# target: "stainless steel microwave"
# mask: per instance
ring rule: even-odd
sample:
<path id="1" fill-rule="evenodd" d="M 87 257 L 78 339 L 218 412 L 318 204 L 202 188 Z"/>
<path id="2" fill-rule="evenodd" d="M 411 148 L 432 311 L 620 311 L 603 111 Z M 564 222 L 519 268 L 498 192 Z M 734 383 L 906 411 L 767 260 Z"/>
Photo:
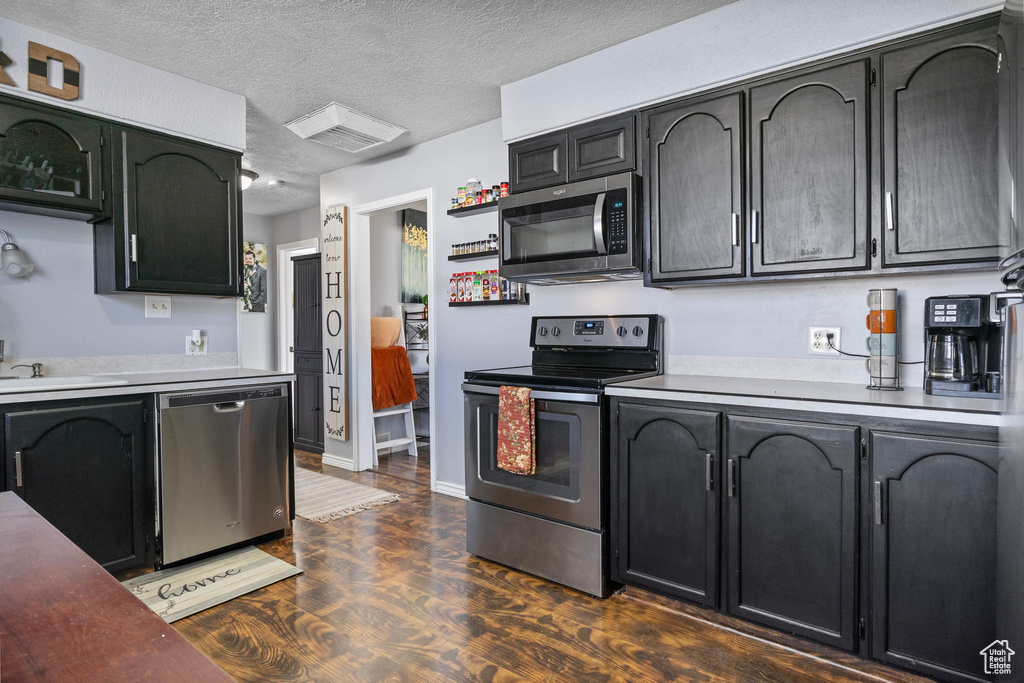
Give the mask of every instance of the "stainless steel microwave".
<path id="1" fill-rule="evenodd" d="M 633 173 L 623 173 L 509 196 L 500 200 L 499 273 L 509 280 L 543 285 L 576 283 L 639 278 L 641 274 L 640 212 L 641 208 L 640 177 Z"/>

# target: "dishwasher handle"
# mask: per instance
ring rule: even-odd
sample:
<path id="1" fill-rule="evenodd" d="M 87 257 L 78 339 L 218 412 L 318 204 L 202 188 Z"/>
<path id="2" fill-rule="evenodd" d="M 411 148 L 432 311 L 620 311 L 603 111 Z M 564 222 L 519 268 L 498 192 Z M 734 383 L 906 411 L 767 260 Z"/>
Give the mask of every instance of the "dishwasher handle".
<path id="1" fill-rule="evenodd" d="M 231 413 L 240 411 L 244 409 L 246 405 L 246 401 L 234 401 L 224 403 L 212 404 L 213 411 L 217 413 Z"/>

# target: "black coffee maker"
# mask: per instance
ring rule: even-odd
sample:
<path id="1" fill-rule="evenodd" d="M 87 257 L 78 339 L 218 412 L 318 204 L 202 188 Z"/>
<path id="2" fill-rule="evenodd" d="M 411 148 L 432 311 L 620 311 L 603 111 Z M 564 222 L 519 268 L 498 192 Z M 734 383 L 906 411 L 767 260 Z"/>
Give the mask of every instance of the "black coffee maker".
<path id="1" fill-rule="evenodd" d="M 956 295 L 927 298 L 925 305 L 925 366 L 924 386 L 926 393 L 936 395 L 987 398 L 1003 398 L 1003 309 L 1008 302 L 1013 303 L 1020 299 L 1020 293 L 999 292 L 989 295 Z"/>

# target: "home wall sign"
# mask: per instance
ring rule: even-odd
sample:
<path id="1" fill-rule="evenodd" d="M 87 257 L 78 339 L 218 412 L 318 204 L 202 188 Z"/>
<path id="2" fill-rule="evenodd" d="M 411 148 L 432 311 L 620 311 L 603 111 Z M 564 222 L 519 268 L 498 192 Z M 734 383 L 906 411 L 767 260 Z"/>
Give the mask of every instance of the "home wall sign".
<path id="1" fill-rule="evenodd" d="M 79 61 L 70 54 L 57 49 L 30 41 L 28 45 L 29 71 L 27 89 L 64 100 L 74 100 L 79 98 L 81 65 Z M 5 69 L 14 62 L 6 53 L 0 52 L 0 84 L 13 86 L 17 85 Z M 62 67 L 62 78 L 60 87 L 52 86 L 48 83 L 48 75 L 51 61 L 59 62 Z"/>
<path id="2" fill-rule="evenodd" d="M 321 239 L 322 248 L 323 334 L 325 358 L 324 367 L 324 421 L 326 435 L 339 440 L 348 440 L 347 327 L 347 241 L 348 211 L 346 205 L 327 208 L 324 214 Z"/>

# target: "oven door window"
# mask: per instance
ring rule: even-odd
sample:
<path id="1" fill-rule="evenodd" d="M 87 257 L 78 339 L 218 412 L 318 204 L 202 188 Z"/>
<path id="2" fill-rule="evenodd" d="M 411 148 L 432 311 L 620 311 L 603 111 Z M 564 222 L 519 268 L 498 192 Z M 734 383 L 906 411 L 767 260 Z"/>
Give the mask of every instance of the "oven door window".
<path id="1" fill-rule="evenodd" d="M 580 476 L 581 456 L 580 417 L 574 414 L 554 412 L 537 409 L 535 413 L 535 436 L 536 470 L 534 475 L 519 475 L 497 468 L 498 409 L 496 405 L 483 404 L 479 408 L 479 476 L 482 481 L 547 497 L 558 498 L 574 502 L 580 500 Z"/>
<path id="2" fill-rule="evenodd" d="M 592 257 L 600 254 L 595 237 L 595 210 L 596 196 L 588 195 L 520 207 L 509 208 L 502 211 L 503 264 L 520 264 L 572 258 Z"/>

